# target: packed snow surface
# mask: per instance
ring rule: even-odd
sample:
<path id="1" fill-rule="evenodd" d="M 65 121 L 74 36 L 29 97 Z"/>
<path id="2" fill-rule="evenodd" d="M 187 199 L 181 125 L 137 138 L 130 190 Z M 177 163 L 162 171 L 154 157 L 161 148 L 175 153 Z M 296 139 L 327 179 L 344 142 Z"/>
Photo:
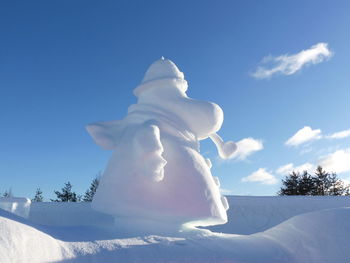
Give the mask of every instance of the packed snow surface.
<path id="1" fill-rule="evenodd" d="M 91 209 L 88 203 L 33 203 L 27 220 L 0 208 L 0 262 L 10 263 L 15 262 L 108 262 L 151 262 L 217 262 L 221 263 L 242 262 L 293 262 L 317 263 L 330 262 L 348 262 L 350 255 L 350 197 L 253 197 L 231 196 L 227 198 L 231 207 L 227 224 L 213 227 L 221 227 L 224 233 L 201 230 L 167 233 L 141 233 L 135 225 L 135 231 L 127 231 L 113 226 L 113 216 L 99 213 Z M 55 219 L 59 213 L 62 217 Z"/>
<path id="2" fill-rule="evenodd" d="M 230 158 L 237 148 L 235 143 L 231 141 L 225 143 L 217 133 L 221 127 L 224 118 L 222 109 L 215 103 L 197 100 L 188 97 L 186 93 L 188 86 L 183 74 L 172 61 L 162 58 L 151 65 L 146 72 L 141 84 L 133 90 L 138 102 L 128 108 L 127 116 L 121 120 L 94 123 L 87 126 L 88 131 L 98 145 L 109 150 L 113 150 L 112 156 L 102 177 L 92 203 L 93 209 L 118 217 L 118 224 L 124 224 L 125 228 L 148 220 L 148 228 L 153 220 L 158 227 L 179 229 L 184 224 L 196 226 L 206 226 L 227 223 L 227 215 L 228 203 L 225 197 L 220 194 L 218 178 L 214 178 L 211 173 L 211 162 L 200 154 L 199 147 L 199 141 L 210 137 L 217 147 L 219 154 L 222 158 Z M 121 217 L 128 217 L 122 221 Z"/>

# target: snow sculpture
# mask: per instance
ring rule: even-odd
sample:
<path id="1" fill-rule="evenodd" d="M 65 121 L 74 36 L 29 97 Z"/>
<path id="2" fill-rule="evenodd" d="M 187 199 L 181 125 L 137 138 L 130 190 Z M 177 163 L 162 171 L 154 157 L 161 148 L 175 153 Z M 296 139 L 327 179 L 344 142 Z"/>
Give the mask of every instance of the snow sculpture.
<path id="1" fill-rule="evenodd" d="M 127 116 L 122 120 L 95 123 L 87 126 L 88 131 L 97 144 L 108 150 L 115 150 L 103 175 L 91 206 L 98 211 L 114 215 L 118 218 L 145 220 L 175 224 L 182 224 L 187 223 L 192 226 L 205 226 L 226 223 L 228 204 L 226 198 L 220 195 L 218 178 L 212 176 L 210 171 L 211 163 L 209 159 L 205 159 L 199 152 L 199 141 L 210 137 L 217 147 L 219 154 L 222 158 L 229 158 L 236 149 L 236 144 L 232 142 L 224 143 L 216 133 L 221 127 L 223 120 L 223 112 L 219 106 L 213 103 L 191 99 L 185 94 L 188 86 L 183 74 L 172 61 L 162 58 L 151 65 L 147 71 L 140 85 L 133 92 L 138 99 L 137 104 L 129 106 Z"/>

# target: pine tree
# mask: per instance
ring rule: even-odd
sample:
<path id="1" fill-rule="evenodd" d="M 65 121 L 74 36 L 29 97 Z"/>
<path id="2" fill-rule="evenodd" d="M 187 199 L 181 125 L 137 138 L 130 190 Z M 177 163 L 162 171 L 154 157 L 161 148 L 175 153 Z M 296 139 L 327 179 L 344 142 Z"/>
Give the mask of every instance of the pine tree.
<path id="1" fill-rule="evenodd" d="M 313 190 L 313 180 L 311 175 L 306 171 L 304 171 L 302 175 L 299 177 L 298 188 L 298 194 L 301 195 L 311 195 Z"/>
<path id="2" fill-rule="evenodd" d="M 299 189 L 298 191 L 299 186 L 299 182 L 300 174 L 294 171 L 288 176 L 285 176 L 287 177 L 283 180 L 282 178 L 282 183 L 284 186 L 285 187 L 281 187 L 280 192 L 279 190 L 278 195 L 299 195 Z"/>
<path id="3" fill-rule="evenodd" d="M 343 195 L 350 196 L 350 185 L 347 185 L 345 188 L 344 193 L 345 194 Z"/>
<path id="4" fill-rule="evenodd" d="M 80 200 L 75 192 L 72 192 L 72 186 L 70 182 L 67 182 L 63 188 L 62 187 L 62 192 L 56 191 L 53 192 L 57 195 L 57 199 L 51 199 L 51 201 L 56 202 L 77 202 Z"/>
<path id="5" fill-rule="evenodd" d="M 349 186 L 346 186 L 343 181 L 337 178 L 337 174 L 336 173 L 332 173 L 329 177 L 330 186 L 327 194 L 330 195 L 336 196 L 343 195 L 349 195 Z"/>
<path id="6" fill-rule="evenodd" d="M 89 188 L 85 193 L 84 198 L 83 196 L 83 201 L 86 202 L 90 202 L 92 201 L 95 194 L 98 186 L 99 184 L 100 179 L 98 175 L 97 177 L 93 179 Z"/>
<path id="7" fill-rule="evenodd" d="M 33 197 L 32 202 L 43 202 L 43 195 L 42 195 L 43 193 L 40 188 L 37 188 L 34 198 Z"/>
<path id="8" fill-rule="evenodd" d="M 324 170 L 323 169 L 320 165 L 316 169 L 314 179 L 313 177 L 314 183 L 313 195 L 327 195 L 327 190 L 331 187 L 329 179 L 330 174 Z"/>
<path id="9" fill-rule="evenodd" d="M 12 189 L 10 188 L 9 190 L 5 190 L 4 194 L 2 196 L 5 198 L 12 198 L 13 196 Z"/>

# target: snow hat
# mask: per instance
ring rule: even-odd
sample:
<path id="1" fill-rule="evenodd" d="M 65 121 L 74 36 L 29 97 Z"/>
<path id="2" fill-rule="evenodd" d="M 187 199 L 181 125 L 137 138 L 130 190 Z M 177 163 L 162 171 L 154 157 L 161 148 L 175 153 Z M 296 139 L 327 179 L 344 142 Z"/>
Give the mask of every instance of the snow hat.
<path id="1" fill-rule="evenodd" d="M 184 78 L 184 75 L 172 61 L 161 56 L 161 59 L 157 60 L 148 68 L 140 85 L 135 88 L 133 92 L 135 96 L 139 96 L 143 91 L 156 87 L 166 86 L 170 86 L 178 89 L 184 92 L 186 91 L 188 86 L 187 82 Z"/>

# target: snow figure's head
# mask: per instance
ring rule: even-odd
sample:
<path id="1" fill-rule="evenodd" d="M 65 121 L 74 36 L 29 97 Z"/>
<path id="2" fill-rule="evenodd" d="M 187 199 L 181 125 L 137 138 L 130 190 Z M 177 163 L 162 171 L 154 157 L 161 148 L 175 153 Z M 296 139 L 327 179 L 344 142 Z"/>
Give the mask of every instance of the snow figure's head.
<path id="1" fill-rule="evenodd" d="M 223 112 L 217 104 L 210 102 L 197 100 L 189 98 L 186 93 L 188 87 L 188 83 L 184 78 L 184 74 L 179 70 L 175 64 L 171 61 L 162 57 L 162 58 L 154 62 L 147 70 L 141 83 L 134 91 L 135 96 L 138 98 L 138 104 L 146 105 L 150 105 L 176 116 L 181 120 L 187 130 L 194 134 L 195 137 L 200 140 L 205 139 L 220 129 L 223 121 Z"/>
<path id="2" fill-rule="evenodd" d="M 147 93 L 151 90 L 155 88 L 167 88 L 176 89 L 180 92 L 185 93 L 188 87 L 187 81 L 184 78 L 184 74 L 180 71 L 174 63 L 168 59 L 162 58 L 153 63 L 147 70 L 141 83 L 134 91 L 135 96 L 139 97 L 142 93 L 146 92 Z"/>

